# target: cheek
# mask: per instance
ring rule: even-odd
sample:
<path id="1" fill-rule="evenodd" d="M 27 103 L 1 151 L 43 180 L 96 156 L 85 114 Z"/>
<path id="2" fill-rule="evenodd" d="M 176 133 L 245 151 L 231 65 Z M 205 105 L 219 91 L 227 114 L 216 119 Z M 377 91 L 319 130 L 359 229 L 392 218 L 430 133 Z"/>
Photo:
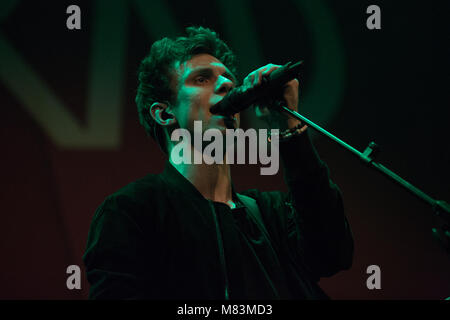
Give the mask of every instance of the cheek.
<path id="1" fill-rule="evenodd" d="M 193 121 L 198 120 L 207 120 L 210 116 L 208 98 L 202 91 L 195 87 L 193 88 L 185 88 L 179 92 L 178 99 L 179 102 L 178 107 L 176 114 L 177 119 L 181 128 L 189 128 L 193 127 Z"/>

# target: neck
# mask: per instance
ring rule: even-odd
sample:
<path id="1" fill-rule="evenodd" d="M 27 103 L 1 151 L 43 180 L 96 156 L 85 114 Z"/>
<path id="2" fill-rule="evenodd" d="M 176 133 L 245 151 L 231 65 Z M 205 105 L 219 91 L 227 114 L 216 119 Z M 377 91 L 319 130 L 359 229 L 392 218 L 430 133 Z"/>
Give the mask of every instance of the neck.
<path id="1" fill-rule="evenodd" d="M 169 155 L 169 160 L 172 165 L 181 174 L 194 185 L 195 188 L 207 199 L 227 204 L 233 206 L 232 197 L 230 166 L 224 162 L 223 164 L 207 164 L 203 162 L 199 164 L 194 164 L 192 160 L 190 164 L 185 163 L 175 164 Z M 195 148 L 191 148 L 192 153 L 196 152 Z"/>

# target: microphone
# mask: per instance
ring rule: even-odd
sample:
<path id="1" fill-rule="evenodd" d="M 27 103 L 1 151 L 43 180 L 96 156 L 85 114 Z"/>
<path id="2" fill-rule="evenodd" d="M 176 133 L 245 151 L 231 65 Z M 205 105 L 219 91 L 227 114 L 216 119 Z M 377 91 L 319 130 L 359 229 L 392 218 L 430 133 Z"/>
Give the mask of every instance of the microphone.
<path id="1" fill-rule="evenodd" d="M 219 114 L 227 116 L 235 114 L 264 99 L 268 99 L 272 100 L 282 94 L 285 84 L 289 81 L 297 77 L 301 65 L 304 61 L 300 61 L 294 64 L 290 62 L 270 73 L 268 77 L 263 77 L 260 84 L 251 88 L 247 88 L 240 86 L 233 89 L 219 102 L 210 108 L 210 112 L 214 114 Z"/>

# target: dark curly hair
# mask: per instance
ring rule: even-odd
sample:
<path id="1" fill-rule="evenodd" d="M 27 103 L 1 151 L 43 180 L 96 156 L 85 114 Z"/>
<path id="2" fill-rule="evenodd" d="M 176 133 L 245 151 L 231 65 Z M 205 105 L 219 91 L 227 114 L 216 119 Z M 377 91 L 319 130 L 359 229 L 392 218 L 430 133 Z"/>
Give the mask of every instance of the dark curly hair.
<path id="1" fill-rule="evenodd" d="M 139 82 L 135 101 L 137 105 L 139 120 L 148 135 L 154 138 L 163 151 L 167 153 L 166 142 L 162 134 L 163 128 L 155 122 L 149 113 L 149 107 L 155 102 L 161 102 L 172 104 L 176 102 L 176 94 L 170 85 L 174 71 L 174 67 L 177 62 L 182 63 L 192 58 L 194 55 L 204 53 L 212 55 L 225 64 L 232 73 L 236 75 L 235 56 L 226 43 L 221 40 L 216 33 L 210 29 L 202 27 L 188 27 L 186 30 L 187 36 L 179 37 L 175 39 L 164 38 L 153 43 L 149 53 L 141 62 L 138 72 L 138 78 Z"/>

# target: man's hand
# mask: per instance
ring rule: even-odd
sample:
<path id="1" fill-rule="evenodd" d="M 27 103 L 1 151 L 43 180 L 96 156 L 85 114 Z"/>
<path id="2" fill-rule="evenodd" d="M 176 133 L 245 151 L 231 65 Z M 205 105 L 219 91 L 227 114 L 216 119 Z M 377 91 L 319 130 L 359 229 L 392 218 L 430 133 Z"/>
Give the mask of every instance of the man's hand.
<path id="1" fill-rule="evenodd" d="M 275 125 L 281 129 L 288 128 L 292 128 L 299 124 L 299 120 L 288 117 L 284 115 L 279 116 L 277 112 L 272 112 L 266 107 L 256 106 L 256 116 L 266 118 L 268 123 L 272 125 L 275 121 L 279 124 Z M 259 85 L 261 82 L 263 77 L 269 76 L 273 71 L 281 67 L 281 65 L 268 64 L 248 74 L 243 81 L 243 85 L 249 88 Z M 287 104 L 287 107 L 298 112 L 299 82 L 296 78 L 286 83 L 283 94 L 283 97 Z"/>

